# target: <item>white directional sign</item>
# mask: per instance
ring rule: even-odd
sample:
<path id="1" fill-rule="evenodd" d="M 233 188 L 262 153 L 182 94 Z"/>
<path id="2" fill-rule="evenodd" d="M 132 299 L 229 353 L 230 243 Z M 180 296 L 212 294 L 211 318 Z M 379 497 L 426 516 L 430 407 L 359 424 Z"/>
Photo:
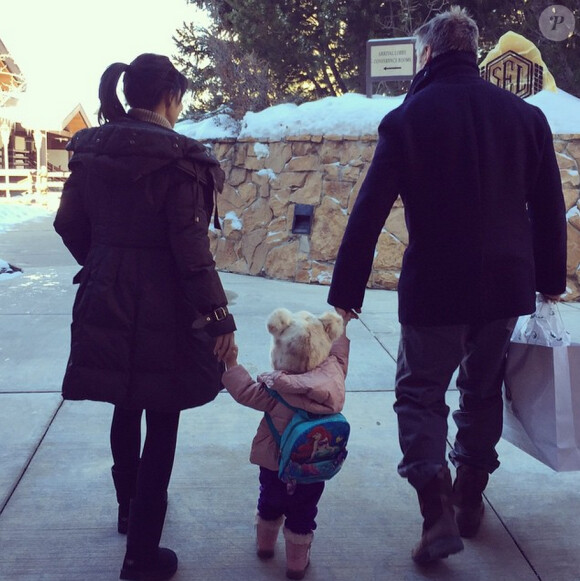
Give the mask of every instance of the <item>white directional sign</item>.
<path id="1" fill-rule="evenodd" d="M 382 39 L 376 39 L 367 41 L 367 96 L 369 96 L 369 92 L 373 82 L 378 81 L 393 81 L 410 80 L 415 75 L 416 69 L 415 38 L 411 37 L 404 38 Z"/>

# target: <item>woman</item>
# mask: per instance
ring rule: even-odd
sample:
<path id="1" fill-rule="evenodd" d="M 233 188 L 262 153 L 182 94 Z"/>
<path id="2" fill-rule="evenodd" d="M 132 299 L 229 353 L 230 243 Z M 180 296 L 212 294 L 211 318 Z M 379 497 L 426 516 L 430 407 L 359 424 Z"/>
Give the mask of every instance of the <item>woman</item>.
<path id="1" fill-rule="evenodd" d="M 63 398 L 74 400 L 86 399 L 109 402 L 115 405 L 111 427 L 112 471 L 119 507 L 118 531 L 129 532 L 121 579 L 169 580 L 178 568 L 175 552 L 159 547 L 167 503 L 167 490 L 173 465 L 180 411 L 212 401 L 220 389 L 221 362 L 232 346 L 235 326 L 209 247 L 207 232 L 217 192 L 222 189 L 224 178 L 218 163 L 199 142 L 176 133 L 173 127 L 181 111 L 187 80 L 164 55 L 142 54 L 129 65 L 114 62 L 102 75 L 99 90 L 101 127 L 79 131 L 67 146 L 73 153 L 70 162 L 71 175 L 65 185 L 54 227 L 82 268 L 73 281 L 79 285 L 73 309 L 71 352 L 63 383 Z M 117 95 L 117 85 L 124 72 L 123 91 L 129 108 L 126 112 Z M 145 409 L 147 432 L 141 453 L 141 417 Z"/>

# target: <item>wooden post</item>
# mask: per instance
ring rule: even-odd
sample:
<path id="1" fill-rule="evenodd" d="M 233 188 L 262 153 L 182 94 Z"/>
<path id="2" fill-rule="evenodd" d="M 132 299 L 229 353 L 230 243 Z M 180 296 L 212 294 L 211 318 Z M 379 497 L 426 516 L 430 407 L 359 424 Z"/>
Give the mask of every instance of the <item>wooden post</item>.
<path id="1" fill-rule="evenodd" d="M 42 193 L 41 165 L 42 165 L 41 154 L 42 145 L 43 141 L 43 135 L 41 129 L 34 129 L 33 134 L 36 151 L 36 194 L 38 195 Z"/>
<path id="2" fill-rule="evenodd" d="M 11 129 L 9 122 L 4 119 L 0 125 L 0 137 L 4 150 L 4 155 L 5 185 L 6 197 L 9 198 L 10 196 L 10 179 L 8 174 L 9 166 L 9 161 L 8 157 L 9 153 L 9 144 Z"/>

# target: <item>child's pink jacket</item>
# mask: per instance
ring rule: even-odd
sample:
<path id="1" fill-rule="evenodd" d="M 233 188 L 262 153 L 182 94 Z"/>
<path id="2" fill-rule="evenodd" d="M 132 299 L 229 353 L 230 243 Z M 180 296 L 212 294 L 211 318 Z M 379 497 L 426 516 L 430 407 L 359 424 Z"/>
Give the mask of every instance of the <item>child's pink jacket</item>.
<path id="1" fill-rule="evenodd" d="M 222 376 L 223 385 L 234 398 L 238 402 L 245 406 L 269 413 L 280 434 L 289 422 L 294 412 L 268 394 L 263 385 L 275 390 L 291 405 L 313 413 L 326 414 L 338 413 L 342 410 L 345 399 L 345 380 L 347 371 L 350 341 L 344 334 L 333 343 L 329 357 L 313 370 L 302 374 L 292 374 L 281 371 L 276 371 L 260 374 L 255 382 L 245 368 L 239 364 L 229 369 Z M 264 417 L 259 425 L 253 441 L 250 456 L 250 462 L 274 471 L 278 470 L 278 448 Z"/>

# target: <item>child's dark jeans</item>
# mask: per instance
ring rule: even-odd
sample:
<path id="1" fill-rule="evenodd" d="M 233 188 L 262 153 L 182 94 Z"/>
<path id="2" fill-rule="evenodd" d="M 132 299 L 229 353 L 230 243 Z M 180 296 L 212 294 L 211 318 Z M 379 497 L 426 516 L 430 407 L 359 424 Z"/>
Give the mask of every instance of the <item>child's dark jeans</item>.
<path id="1" fill-rule="evenodd" d="M 261 518 L 265 520 L 277 520 L 282 514 L 286 516 L 285 525 L 290 531 L 296 534 L 307 534 L 316 529 L 315 518 L 317 514 L 317 505 L 324 489 L 324 482 L 308 484 L 297 484 L 294 493 L 290 495 L 287 491 L 287 485 L 279 479 L 276 471 L 260 467 L 260 494 L 258 502 L 258 511 Z"/>

